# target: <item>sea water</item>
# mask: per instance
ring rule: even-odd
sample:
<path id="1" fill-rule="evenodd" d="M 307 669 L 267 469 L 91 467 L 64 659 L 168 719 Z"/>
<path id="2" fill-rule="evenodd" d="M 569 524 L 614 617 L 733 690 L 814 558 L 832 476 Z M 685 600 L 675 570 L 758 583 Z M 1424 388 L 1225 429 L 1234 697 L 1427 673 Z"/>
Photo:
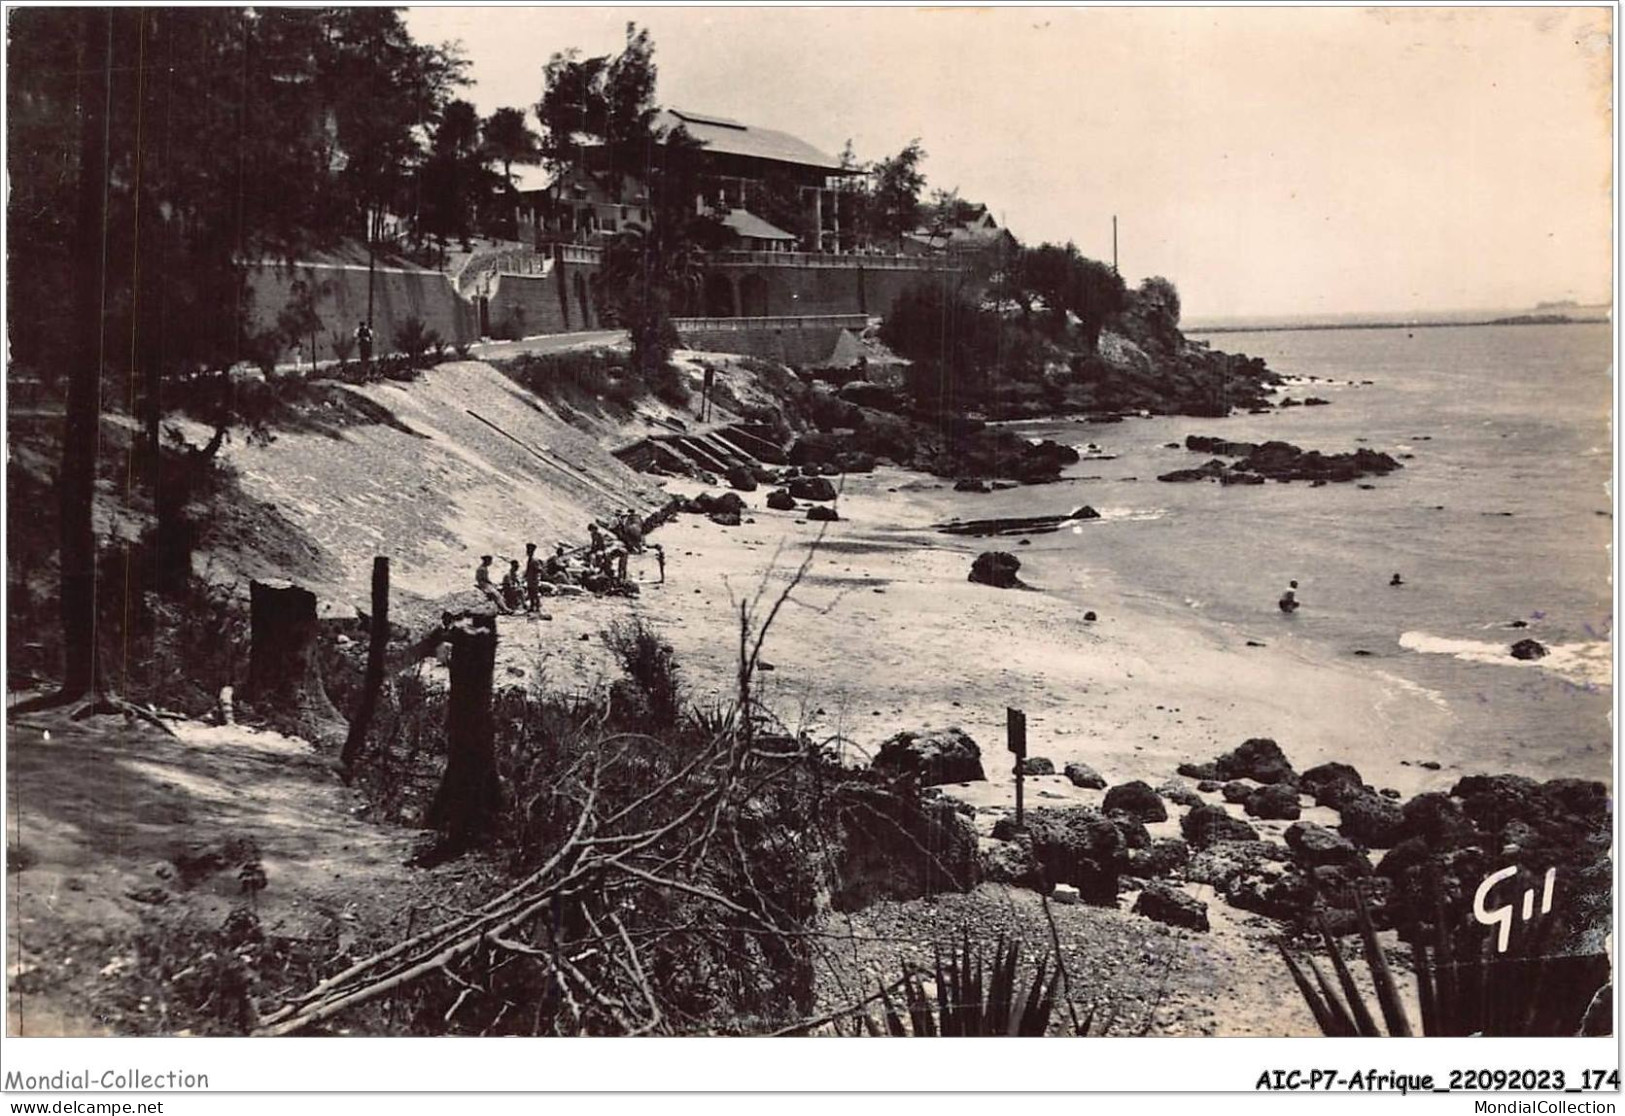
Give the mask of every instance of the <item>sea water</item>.
<path id="1" fill-rule="evenodd" d="M 1276 397 L 1322 397 L 1330 404 L 1212 420 L 1168 416 L 1092 425 L 1069 420 L 1020 423 L 1023 435 L 1098 447 L 1113 460 L 1084 460 L 1068 469 L 1064 483 L 962 498 L 964 518 L 1066 511 L 1088 503 L 1102 516 L 1038 537 L 1025 549 L 1059 584 L 1043 586 L 1091 608 L 1106 590 L 1215 628 L 1242 651 L 1248 639 L 1371 672 L 1390 689 L 1423 696 L 1450 713 L 1445 739 L 1396 738 L 1371 743 L 1393 757 L 1446 760 L 1476 769 L 1611 780 L 1612 327 L 1596 324 L 1236 333 L 1213 336 L 1214 346 L 1264 358 L 1272 369 L 1293 379 Z M 1329 453 L 1367 447 L 1401 459 L 1402 470 L 1356 483 L 1239 485 L 1159 483 L 1156 475 L 1209 460 L 1182 447 L 1188 433 L 1238 441 L 1280 440 Z M 1552 650 L 1543 660 L 1519 661 L 1508 650 L 1521 638 L 1534 638 Z M 1292 579 L 1302 609 L 1287 617 L 1275 605 Z"/>

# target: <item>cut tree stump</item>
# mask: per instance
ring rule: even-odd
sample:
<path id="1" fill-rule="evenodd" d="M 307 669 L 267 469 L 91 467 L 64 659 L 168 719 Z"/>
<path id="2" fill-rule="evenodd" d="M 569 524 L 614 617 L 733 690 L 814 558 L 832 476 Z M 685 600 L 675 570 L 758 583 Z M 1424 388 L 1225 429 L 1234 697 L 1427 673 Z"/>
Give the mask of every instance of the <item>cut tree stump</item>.
<path id="1" fill-rule="evenodd" d="M 320 745 L 337 745 L 344 741 L 346 723 L 330 701 L 322 679 L 317 644 L 319 631 L 315 593 L 291 584 L 251 581 L 251 640 L 249 676 L 240 699 L 276 728 Z"/>
<path id="2" fill-rule="evenodd" d="M 473 613 L 448 618 L 441 630 L 442 640 L 452 646 L 446 728 L 448 757 L 444 775 L 425 822 L 442 834 L 443 842 L 435 854 L 444 857 L 462 852 L 488 833 L 502 809 L 502 792 L 495 761 L 492 692 L 497 635 L 494 615 Z"/>

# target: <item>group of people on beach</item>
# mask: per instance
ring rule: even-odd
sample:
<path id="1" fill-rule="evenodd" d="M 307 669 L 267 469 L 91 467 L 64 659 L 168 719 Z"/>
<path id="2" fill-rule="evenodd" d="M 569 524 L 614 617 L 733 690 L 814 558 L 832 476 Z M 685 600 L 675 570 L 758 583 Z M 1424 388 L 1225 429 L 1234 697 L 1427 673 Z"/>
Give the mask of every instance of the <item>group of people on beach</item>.
<path id="1" fill-rule="evenodd" d="M 628 575 L 628 556 L 650 550 L 657 560 L 660 583 L 665 581 L 665 553 L 660 543 L 645 545 L 643 524 L 635 511 L 628 509 L 608 520 L 588 523 L 589 543 L 584 547 L 568 548 L 564 542 L 557 542 L 553 555 L 540 559 L 535 542 L 526 543 L 523 568 L 518 558 L 509 559 L 509 567 L 498 584 L 493 582 L 492 570 L 494 555 L 482 555 L 474 575 L 475 587 L 502 614 L 539 613 L 542 598 L 586 592 L 632 595 L 637 592 Z"/>

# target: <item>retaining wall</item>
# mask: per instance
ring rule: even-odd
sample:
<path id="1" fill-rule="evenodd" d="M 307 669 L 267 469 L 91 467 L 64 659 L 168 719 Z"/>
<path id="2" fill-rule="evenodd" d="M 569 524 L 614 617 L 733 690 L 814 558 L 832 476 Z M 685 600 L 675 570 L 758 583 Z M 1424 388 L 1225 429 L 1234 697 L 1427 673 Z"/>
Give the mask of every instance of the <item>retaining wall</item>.
<path id="1" fill-rule="evenodd" d="M 273 329 L 282 310 L 288 305 L 292 285 L 299 280 L 317 286 L 316 310 L 323 324 L 317 335 L 318 360 L 333 359 L 332 334 L 352 337 L 357 324 L 368 317 L 368 269 L 364 264 L 303 262 L 288 266 L 266 263 L 248 265 L 247 283 L 253 295 L 250 312 L 251 327 L 260 332 Z M 480 336 L 476 305 L 460 297 L 448 276 L 438 271 L 378 267 L 372 277 L 372 317 L 375 354 L 394 352 L 396 330 L 408 317 L 415 316 L 448 343 L 472 342 Z"/>

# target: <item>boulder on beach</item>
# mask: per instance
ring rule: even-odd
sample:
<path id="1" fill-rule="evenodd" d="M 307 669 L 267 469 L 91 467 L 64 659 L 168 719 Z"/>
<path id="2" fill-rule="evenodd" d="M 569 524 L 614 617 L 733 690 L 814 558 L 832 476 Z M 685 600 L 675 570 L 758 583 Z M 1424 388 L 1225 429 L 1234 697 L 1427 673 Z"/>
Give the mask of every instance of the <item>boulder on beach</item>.
<path id="1" fill-rule="evenodd" d="M 1304 864 L 1312 867 L 1322 865 L 1357 864 L 1369 869 L 1369 863 L 1352 842 L 1337 832 L 1312 822 L 1297 822 L 1288 828 L 1285 834 L 1286 843 Z"/>
<path id="2" fill-rule="evenodd" d="M 1178 779 L 1168 779 L 1158 786 L 1157 791 L 1163 798 L 1178 805 L 1192 808 L 1203 804 L 1203 800 L 1189 785 Z"/>
<path id="3" fill-rule="evenodd" d="M 728 468 L 726 475 L 727 482 L 732 488 L 747 492 L 754 491 L 757 487 L 757 480 L 750 468 L 743 464 L 734 464 Z"/>
<path id="4" fill-rule="evenodd" d="M 803 476 L 789 479 L 786 486 L 789 495 L 798 500 L 824 502 L 836 500 L 838 494 L 834 485 L 827 477 L 821 476 L 808 477 Z"/>
<path id="5" fill-rule="evenodd" d="M 1034 855 L 1030 838 L 1025 834 L 1012 834 L 1010 839 L 990 839 L 981 845 L 981 876 L 985 881 L 1038 890 L 1043 887 L 1042 872 Z"/>
<path id="6" fill-rule="evenodd" d="M 1227 803 L 1242 804 L 1258 789 L 1258 784 L 1248 780 L 1237 780 L 1226 781 L 1220 788 L 1223 798 Z"/>
<path id="7" fill-rule="evenodd" d="M 953 486 L 954 491 L 985 494 L 990 491 L 986 481 L 979 478 L 960 478 Z"/>
<path id="8" fill-rule="evenodd" d="M 776 510 L 794 511 L 797 506 L 795 499 L 783 488 L 771 491 L 766 498 L 766 504 L 768 508 Z"/>
<path id="9" fill-rule="evenodd" d="M 714 510 L 708 513 L 708 518 L 713 522 L 725 526 L 741 526 L 742 518 L 739 512 L 735 510 Z"/>
<path id="10" fill-rule="evenodd" d="M 1203 763 L 1199 764 L 1186 762 L 1178 765 L 1176 769 L 1177 774 L 1201 781 L 1222 781 L 1215 763 Z"/>
<path id="11" fill-rule="evenodd" d="M 1104 815 L 1093 809 L 1074 807 L 1066 809 L 1041 809 L 1029 811 L 1026 816 L 1026 834 L 1046 886 L 1064 883 L 1077 887 L 1084 901 L 1095 905 L 1116 906 L 1119 877 L 1128 865 L 1128 852 L 1118 828 Z M 1013 819 L 1001 819 L 993 834 L 994 838 L 1007 838 L 1014 833 Z"/>
<path id="12" fill-rule="evenodd" d="M 1209 885 L 1223 894 L 1239 879 L 1250 874 L 1279 876 L 1292 859 L 1292 852 L 1283 845 L 1254 839 L 1219 842 L 1192 853 L 1183 873 L 1187 881 Z"/>
<path id="13" fill-rule="evenodd" d="M 1156 792 L 1144 781 L 1136 780 L 1128 783 L 1117 785 L 1107 791 L 1102 806 L 1107 812 L 1120 811 L 1142 822 L 1165 822 L 1168 816 L 1166 806 Z"/>
<path id="14" fill-rule="evenodd" d="M 957 726 L 897 733 L 882 744 L 871 765 L 873 769 L 891 774 L 917 776 L 921 787 L 950 783 L 985 781 L 979 747 L 971 737 Z"/>
<path id="15" fill-rule="evenodd" d="M 1300 791 L 1313 797 L 1318 805 L 1336 809 L 1348 797 L 1366 792 L 1364 780 L 1352 765 L 1334 762 L 1329 762 L 1310 768 L 1301 775 L 1298 783 Z"/>
<path id="16" fill-rule="evenodd" d="M 1021 564 L 1019 559 L 1007 552 L 990 551 L 981 553 L 974 561 L 968 578 L 971 582 L 999 588 L 1013 588 L 1021 584 L 1017 574 Z"/>
<path id="17" fill-rule="evenodd" d="M 1055 774 L 1055 768 L 1053 762 L 1047 758 L 1039 756 L 1031 756 L 1023 758 L 1020 763 L 1021 771 L 1024 776 L 1046 776 Z"/>
<path id="18" fill-rule="evenodd" d="M 1510 652 L 1513 658 L 1526 661 L 1537 660 L 1546 656 L 1549 652 L 1546 646 L 1531 637 L 1518 641 L 1511 646 Z"/>
<path id="19" fill-rule="evenodd" d="M 1152 878 L 1168 876 L 1180 871 L 1189 862 L 1191 855 L 1189 844 L 1180 839 L 1157 839 L 1146 848 L 1131 851 L 1129 869 L 1130 873 L 1141 878 Z"/>
<path id="20" fill-rule="evenodd" d="M 1347 798 L 1339 808 L 1341 833 L 1357 844 L 1369 848 L 1391 848 L 1403 838 L 1404 814 L 1399 805 L 1376 794 L 1365 793 Z"/>
<path id="21" fill-rule="evenodd" d="M 1126 848 L 1130 850 L 1138 850 L 1149 849 L 1152 843 L 1150 833 L 1143 822 L 1122 810 L 1108 811 L 1108 816 L 1117 828 Z"/>
<path id="22" fill-rule="evenodd" d="M 1297 790 L 1292 784 L 1278 783 L 1257 788 L 1245 801 L 1244 808 L 1248 815 L 1265 820 L 1297 820 L 1302 814 Z"/>
<path id="23" fill-rule="evenodd" d="M 965 891 L 976 885 L 979 875 L 978 837 L 971 822 L 948 799 L 896 793 L 881 787 L 846 781 L 835 791 L 833 803 L 841 838 L 832 879 L 831 904 L 838 911 L 856 911 L 880 899 L 906 900 L 948 891 Z"/>
<path id="24" fill-rule="evenodd" d="M 1202 793 L 1213 793 L 1221 790 L 1223 785 L 1218 780 L 1212 779 L 1204 779 L 1198 782 L 1196 790 Z"/>
<path id="25" fill-rule="evenodd" d="M 1219 757 L 1215 762 L 1219 778 L 1229 780 L 1249 778 L 1261 784 L 1286 783 L 1297 784 L 1297 775 L 1276 742 L 1268 738 L 1250 738 L 1231 752 Z"/>
<path id="26" fill-rule="evenodd" d="M 1090 520 L 1100 518 L 1100 513 L 1091 506 L 1085 505 L 1074 510 L 1069 518 L 1073 520 Z"/>
<path id="27" fill-rule="evenodd" d="M 1089 765 L 1079 762 L 1068 762 L 1064 768 L 1064 773 L 1074 786 L 1087 789 L 1106 789 L 1107 781 Z"/>
<path id="28" fill-rule="evenodd" d="M 811 522 L 832 522 L 839 521 L 839 516 L 834 508 L 819 505 L 811 507 L 806 511 L 806 519 Z"/>
<path id="29" fill-rule="evenodd" d="M 1475 827 L 1460 803 L 1450 796 L 1440 792 L 1430 792 L 1416 796 L 1402 806 L 1402 828 L 1399 835 L 1401 840 L 1417 836 L 1434 847 L 1448 848 L 1471 842 L 1475 836 Z"/>
<path id="30" fill-rule="evenodd" d="M 1207 904 L 1194 898 L 1175 886 L 1154 881 L 1148 883 L 1135 902 L 1131 912 L 1173 926 L 1203 932 L 1209 929 Z"/>
<path id="31" fill-rule="evenodd" d="M 1223 806 L 1205 804 L 1189 811 L 1181 820 L 1181 832 L 1187 842 L 1194 848 L 1205 849 L 1219 842 L 1242 841 L 1257 841 L 1259 836 L 1256 830 L 1244 820 L 1232 816 Z"/>

